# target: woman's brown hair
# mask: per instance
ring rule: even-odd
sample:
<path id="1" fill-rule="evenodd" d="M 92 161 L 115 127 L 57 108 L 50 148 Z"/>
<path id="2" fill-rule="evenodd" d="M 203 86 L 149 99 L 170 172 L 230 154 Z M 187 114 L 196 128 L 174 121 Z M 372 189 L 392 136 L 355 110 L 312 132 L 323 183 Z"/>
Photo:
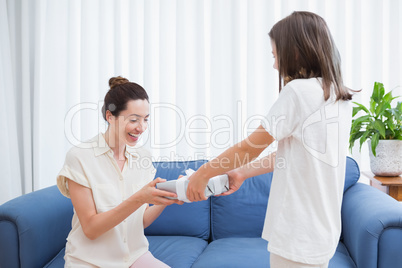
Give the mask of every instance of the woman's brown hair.
<path id="1" fill-rule="evenodd" d="M 106 121 L 106 111 L 109 110 L 113 116 L 119 116 L 120 112 L 127 108 L 127 103 L 132 100 L 147 100 L 149 103 L 149 98 L 144 88 L 137 84 L 132 82 L 125 78 L 120 76 L 109 78 L 109 85 L 110 89 L 105 96 L 104 100 L 104 104 L 102 110 L 103 117 Z"/>
<path id="2" fill-rule="evenodd" d="M 326 101 L 331 95 L 331 85 L 333 85 L 336 100 L 349 100 L 353 97 L 349 89 L 344 86 L 341 71 L 341 61 L 339 53 L 326 23 L 322 17 L 310 12 L 293 12 L 293 13 L 275 24 L 270 31 L 269 35 L 276 47 L 279 76 L 279 92 L 282 88 L 282 86 L 295 79 L 305 78 L 322 77 L 324 96 Z"/>

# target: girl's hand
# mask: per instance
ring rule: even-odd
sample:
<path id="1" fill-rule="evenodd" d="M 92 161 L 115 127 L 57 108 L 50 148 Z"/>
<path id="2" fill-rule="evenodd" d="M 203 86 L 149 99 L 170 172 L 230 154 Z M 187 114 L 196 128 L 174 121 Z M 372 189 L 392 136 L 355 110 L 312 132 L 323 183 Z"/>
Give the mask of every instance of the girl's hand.
<path id="1" fill-rule="evenodd" d="M 242 184 L 247 178 L 243 176 L 243 174 L 238 170 L 240 169 L 235 169 L 225 173 L 228 175 L 229 183 L 229 190 L 217 196 L 226 196 L 231 194 L 235 192 L 240 188 Z"/>
<path id="2" fill-rule="evenodd" d="M 177 198 L 177 194 L 173 193 L 155 188 L 156 184 L 157 183 L 164 182 L 167 180 L 159 178 L 156 178 L 156 179 L 146 185 L 140 190 L 136 193 L 138 193 L 138 197 L 137 197 L 141 203 L 145 203 L 157 205 L 163 205 L 165 206 L 173 204 L 178 204 L 182 206 L 183 202 L 176 199 L 169 199 L 165 197 Z"/>
<path id="3" fill-rule="evenodd" d="M 207 180 L 203 180 L 202 178 L 199 178 L 197 172 L 195 172 L 189 177 L 189 181 L 186 194 L 188 199 L 192 202 L 199 201 L 203 201 L 208 199 L 205 195 L 205 190 L 207 186 L 208 182 L 208 178 Z"/>

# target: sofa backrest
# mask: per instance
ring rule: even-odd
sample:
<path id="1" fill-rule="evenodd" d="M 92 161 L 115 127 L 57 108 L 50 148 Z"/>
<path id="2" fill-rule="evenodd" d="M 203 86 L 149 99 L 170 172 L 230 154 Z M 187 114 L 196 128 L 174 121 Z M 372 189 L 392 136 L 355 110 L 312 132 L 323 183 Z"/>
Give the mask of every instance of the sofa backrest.
<path id="1" fill-rule="evenodd" d="M 65 247 L 66 238 L 71 228 L 71 221 L 73 212 L 73 208 L 70 200 L 61 195 L 56 185 L 52 186 L 14 199 L 0 206 L 0 266 L 9 268 L 20 267 L 42 267 L 51 260 L 59 251 Z"/>
<path id="2" fill-rule="evenodd" d="M 186 203 L 182 205 L 178 205 L 174 204 L 165 208 L 161 215 L 147 228 L 145 230 L 145 235 L 188 236 L 197 237 L 208 240 L 210 235 L 210 199 L 205 201 L 192 203 Z M 173 180 L 177 179 L 179 175 L 185 175 L 185 170 L 190 168 L 196 170 L 207 161 L 205 160 L 199 160 L 197 161 L 186 161 L 164 162 L 154 162 L 154 165 L 157 170 L 156 177 L 160 177 L 167 180 Z"/>
<path id="3" fill-rule="evenodd" d="M 12 268 L 17 267 L 42 267 L 52 259 L 65 245 L 67 236 L 71 228 L 71 220 L 73 212 L 71 200 L 62 196 L 57 187 L 53 186 L 14 199 L 0 206 L 0 267 Z M 213 197 L 205 201 L 188 204 L 168 206 L 156 221 L 145 230 L 146 235 L 169 235 L 190 236 L 213 240 L 228 237 L 260 237 L 262 230 L 272 177 L 272 174 L 265 174 L 247 180 L 237 192 L 227 197 Z M 167 162 L 155 162 L 154 164 L 157 169 L 156 176 L 170 180 L 177 179 L 179 175 L 183 175 L 185 170 L 189 168 L 197 170 L 206 160 L 197 161 Z M 348 157 L 346 172 L 345 191 L 358 181 L 360 173 L 357 163 L 352 159 Z"/>
<path id="4" fill-rule="evenodd" d="M 230 237 L 261 237 L 262 229 L 264 221 L 268 199 L 272 177 L 272 173 L 261 175 L 247 179 L 242 185 L 239 190 L 232 194 L 232 195 L 220 197 L 211 197 L 211 239 L 213 240 Z"/>
<path id="5" fill-rule="evenodd" d="M 246 180 L 238 191 L 231 195 L 223 197 L 211 197 L 211 239 L 213 240 L 230 237 L 261 237 L 266 211 L 272 177 L 272 173 L 266 174 L 250 178 Z M 348 157 L 346 164 L 345 183 L 344 192 L 357 182 L 360 176 L 360 172 L 357 163 L 352 158 Z"/>
<path id="6" fill-rule="evenodd" d="M 347 157 L 346 167 L 345 178 L 344 193 L 359 180 L 360 176 L 360 171 L 359 167 L 357 163 L 353 158 L 349 157 Z"/>

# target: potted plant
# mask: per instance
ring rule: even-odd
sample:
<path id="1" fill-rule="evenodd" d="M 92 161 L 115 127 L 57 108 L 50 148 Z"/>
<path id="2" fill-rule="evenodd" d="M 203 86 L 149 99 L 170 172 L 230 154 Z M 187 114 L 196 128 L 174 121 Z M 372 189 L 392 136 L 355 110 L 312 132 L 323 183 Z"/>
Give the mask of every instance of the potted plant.
<path id="1" fill-rule="evenodd" d="M 375 82 L 372 95 L 370 99 L 370 106 L 368 107 L 358 103 L 352 102 L 357 106 L 353 108 L 352 121 L 349 143 L 349 147 L 351 150 L 355 142 L 358 138 L 360 142 L 360 151 L 364 142 L 369 140 L 368 144 L 370 156 L 370 166 L 373 173 L 379 176 L 397 176 L 402 174 L 402 102 L 398 102 L 394 108 L 391 107 L 391 101 L 399 97 L 393 97 L 391 91 L 385 94 L 383 83 Z M 364 112 L 364 114 L 355 118 L 358 112 Z"/>

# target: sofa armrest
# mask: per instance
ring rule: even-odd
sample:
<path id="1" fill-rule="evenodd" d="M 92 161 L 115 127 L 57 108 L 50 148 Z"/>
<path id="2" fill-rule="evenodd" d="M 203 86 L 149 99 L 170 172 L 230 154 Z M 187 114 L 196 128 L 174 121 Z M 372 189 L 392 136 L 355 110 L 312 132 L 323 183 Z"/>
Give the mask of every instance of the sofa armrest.
<path id="1" fill-rule="evenodd" d="M 61 195 L 56 186 L 52 186 L 35 192 L 18 197 L 0 206 L 0 266 L 9 268 L 18 267 L 42 267 L 54 257 L 65 245 L 67 235 L 71 228 L 71 221 L 73 213 L 73 208 L 70 200 Z"/>
<path id="2" fill-rule="evenodd" d="M 370 268 L 395 267 L 402 267 L 402 205 L 391 197 L 372 187 L 361 183 L 357 183 L 344 193 L 342 209 L 342 219 L 343 241 L 353 259 L 358 267 Z"/>

